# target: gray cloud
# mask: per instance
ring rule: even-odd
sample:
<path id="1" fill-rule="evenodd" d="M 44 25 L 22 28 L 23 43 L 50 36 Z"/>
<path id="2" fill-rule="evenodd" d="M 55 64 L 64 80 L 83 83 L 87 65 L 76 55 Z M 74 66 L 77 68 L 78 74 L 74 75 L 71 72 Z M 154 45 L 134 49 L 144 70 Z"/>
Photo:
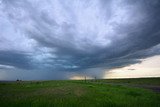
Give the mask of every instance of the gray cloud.
<path id="1" fill-rule="evenodd" d="M 19 0 L 1 0 L 0 5 L 0 33 L 1 31 L 0 40 L 0 64 L 5 66 L 6 65 L 13 66 L 23 72 L 27 70 L 41 71 L 40 73 L 50 76 L 54 71 L 53 75 L 59 75 L 58 78 L 68 78 L 68 72 L 73 73 L 81 73 L 89 75 L 98 75 L 100 78 L 105 69 L 111 69 L 117 67 L 121 67 L 136 63 L 140 63 L 140 59 L 160 54 L 159 50 L 160 36 L 160 2 L 157 0 L 153 1 L 137 0 L 133 2 L 130 0 L 89 0 L 74 0 L 76 1 L 68 0 L 64 1 L 58 0 L 27 0 L 23 1 Z M 39 76 L 43 79 L 47 78 Z M 54 79 L 57 76 L 53 76 Z"/>
<path id="2" fill-rule="evenodd" d="M 1 51 L 0 54 L 0 63 L 4 65 L 8 65 L 13 66 L 20 68 L 28 69 L 32 69 L 34 67 L 30 64 L 30 60 L 28 59 L 26 54 L 13 52 L 9 51 Z"/>

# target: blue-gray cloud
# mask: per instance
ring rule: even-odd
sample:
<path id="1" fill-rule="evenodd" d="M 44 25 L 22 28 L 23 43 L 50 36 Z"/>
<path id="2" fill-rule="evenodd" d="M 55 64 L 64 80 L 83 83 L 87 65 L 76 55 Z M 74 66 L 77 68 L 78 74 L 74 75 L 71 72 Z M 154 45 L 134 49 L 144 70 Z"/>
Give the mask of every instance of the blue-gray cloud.
<path id="1" fill-rule="evenodd" d="M 24 0 L 26 1 L 18 0 L 0 0 L 0 65 L 7 66 L 14 66 L 13 71 L 18 69 L 22 72 L 26 72 L 28 70 L 44 74 L 45 71 L 50 79 L 59 78 L 68 78 L 68 72 L 74 72 L 88 74 L 86 75 L 92 74 L 91 70 L 93 70 L 95 75 L 102 75 L 104 69 L 111 69 L 117 67 L 121 67 L 136 63 L 140 63 L 140 59 L 159 54 L 160 46 L 160 2 L 157 0 L 152 1 L 140 0 L 133 1 L 129 0 L 68 0 L 64 1 L 60 0 Z M 98 69 L 96 74 L 93 69 Z"/>

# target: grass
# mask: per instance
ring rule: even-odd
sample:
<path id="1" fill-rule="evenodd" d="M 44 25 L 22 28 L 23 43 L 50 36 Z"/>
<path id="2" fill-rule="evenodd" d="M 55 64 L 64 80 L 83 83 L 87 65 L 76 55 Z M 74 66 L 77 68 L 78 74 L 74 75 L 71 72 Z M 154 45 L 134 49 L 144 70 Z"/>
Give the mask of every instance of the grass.
<path id="1" fill-rule="evenodd" d="M 140 79 L 112 80 L 97 80 L 97 82 L 88 81 L 86 84 L 84 81 L 51 81 L 39 81 L 35 82 L 31 81 L 25 82 L 0 82 L 0 106 L 3 107 L 160 107 L 160 93 L 153 92 L 152 90 L 144 89 L 142 88 L 130 87 L 119 85 L 111 85 L 118 82 L 122 83 L 126 83 L 127 81 L 131 81 L 128 83 L 135 84 L 154 84 L 159 85 L 159 78 L 153 79 L 155 78 L 149 78 L 152 80 L 146 79 Z M 112 81 L 112 84 L 103 84 L 100 82 L 107 82 L 111 83 Z M 154 81 L 156 83 L 151 83 Z"/>
<path id="2" fill-rule="evenodd" d="M 119 83 L 122 84 L 120 83 L 124 84 L 128 84 L 143 85 L 159 85 L 160 87 L 160 78 L 156 77 L 158 78 L 138 78 L 124 79 L 105 79 L 97 80 L 98 82 L 109 83 Z"/>

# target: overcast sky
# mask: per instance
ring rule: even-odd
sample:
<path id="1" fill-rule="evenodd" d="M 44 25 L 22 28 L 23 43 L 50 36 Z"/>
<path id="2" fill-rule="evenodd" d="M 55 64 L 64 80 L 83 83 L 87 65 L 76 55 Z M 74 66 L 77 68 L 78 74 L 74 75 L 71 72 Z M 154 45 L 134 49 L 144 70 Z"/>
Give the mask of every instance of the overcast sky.
<path id="1" fill-rule="evenodd" d="M 46 79 L 69 79 L 77 75 L 92 77 L 103 78 L 105 73 L 117 68 L 122 68 L 136 64 L 141 64 L 143 59 L 160 55 L 160 0 L 85 0 L 0 0 L 0 80 L 8 80 L 21 79 L 25 80 Z M 151 72 L 160 72 L 159 70 Z"/>

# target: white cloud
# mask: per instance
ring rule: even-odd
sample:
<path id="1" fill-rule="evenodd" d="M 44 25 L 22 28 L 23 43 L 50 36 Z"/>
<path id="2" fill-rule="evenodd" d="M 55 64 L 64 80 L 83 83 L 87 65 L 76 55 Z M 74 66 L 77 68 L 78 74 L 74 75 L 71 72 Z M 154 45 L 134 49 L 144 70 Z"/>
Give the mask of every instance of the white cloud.
<path id="1" fill-rule="evenodd" d="M 54 41 L 58 41 L 62 43 L 61 45 L 67 45 L 74 48 L 88 52 L 89 51 L 96 51 L 95 47 L 103 48 L 111 46 L 112 42 L 119 38 L 123 38 L 127 34 L 116 34 L 117 27 L 126 24 L 133 24 L 138 23 L 143 20 L 138 17 L 145 16 L 140 14 L 143 12 L 135 10 L 135 6 L 128 6 L 124 5 L 122 1 L 113 1 L 112 6 L 108 12 L 111 11 L 112 13 L 109 18 L 105 19 L 108 15 L 107 11 L 102 9 L 100 2 L 96 0 L 88 2 L 84 1 L 63 1 L 58 0 L 48 1 L 38 1 L 36 0 L 32 1 L 24 2 L 20 1 L 16 1 L 11 4 L 8 3 L 5 7 L 4 5 L 5 15 L 1 18 L 6 21 L 5 24 L 8 31 L 3 31 L 10 34 L 2 34 L 7 35 L 7 39 L 10 38 L 14 39 L 13 41 L 9 41 L 6 43 L 12 43 L 12 44 L 17 46 L 17 41 L 22 43 L 22 48 L 26 44 L 25 48 L 31 48 L 35 46 L 29 45 L 34 42 L 34 41 L 26 37 L 31 36 L 26 32 L 33 32 L 34 36 L 38 38 L 42 38 L 47 41 L 52 43 L 54 39 Z M 132 13 L 136 13 L 136 18 L 138 19 L 133 19 Z M 10 21 L 7 20 L 9 15 Z M 19 30 L 17 32 L 13 29 Z"/>
<path id="2" fill-rule="evenodd" d="M 13 69 L 14 67 L 15 66 L 5 65 L 1 65 L 0 63 L 0 69 Z"/>
<path id="3" fill-rule="evenodd" d="M 110 69 L 112 70 L 106 71 L 106 72 L 105 76 L 102 78 L 134 78 L 138 77 L 136 78 L 141 77 L 160 77 L 160 56 L 158 55 L 159 56 L 155 56 L 144 59 L 142 59 L 142 62 L 137 64 L 130 65 L 122 68 Z"/>

